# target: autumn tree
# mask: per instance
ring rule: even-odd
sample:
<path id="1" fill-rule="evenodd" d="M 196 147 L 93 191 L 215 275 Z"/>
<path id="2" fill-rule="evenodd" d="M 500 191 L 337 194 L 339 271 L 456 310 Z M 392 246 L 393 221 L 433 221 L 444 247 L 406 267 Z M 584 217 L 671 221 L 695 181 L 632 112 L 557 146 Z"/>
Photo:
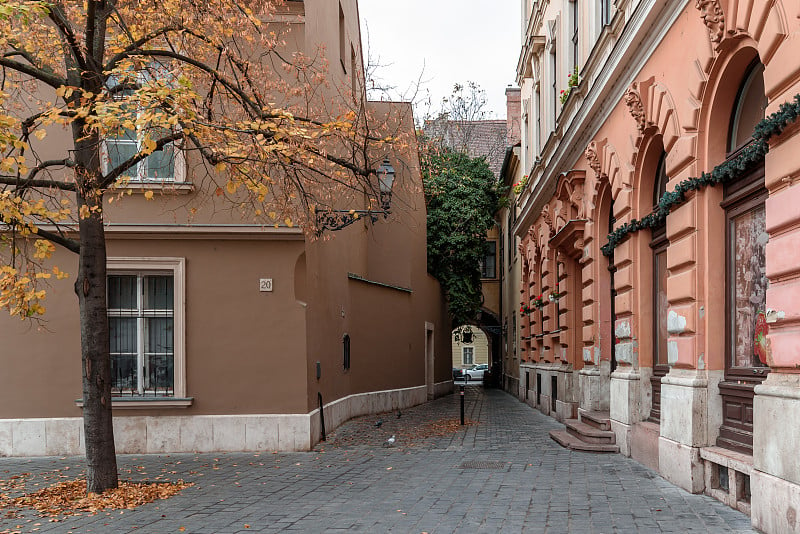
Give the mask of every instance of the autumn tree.
<path id="1" fill-rule="evenodd" d="M 379 204 L 372 153 L 397 138 L 373 134 L 361 94 L 324 98 L 320 89 L 329 86 L 324 55 L 293 52 L 286 47 L 287 27 L 274 22 L 276 10 L 285 9 L 283 0 L 85 0 L 81 2 L 45 0 L 3 0 L 0 9 L 0 305 L 16 317 L 35 320 L 45 313 L 46 279 L 68 275 L 47 260 L 59 246 L 80 256 L 74 284 L 80 312 L 84 425 L 89 493 L 118 486 L 112 423 L 112 406 L 106 286 L 105 204 L 123 201 L 139 165 L 147 159 L 183 153 L 200 183 L 197 190 L 216 201 L 225 200 L 265 224 L 299 224 L 312 233 L 317 215 L 356 200 L 368 210 Z"/>

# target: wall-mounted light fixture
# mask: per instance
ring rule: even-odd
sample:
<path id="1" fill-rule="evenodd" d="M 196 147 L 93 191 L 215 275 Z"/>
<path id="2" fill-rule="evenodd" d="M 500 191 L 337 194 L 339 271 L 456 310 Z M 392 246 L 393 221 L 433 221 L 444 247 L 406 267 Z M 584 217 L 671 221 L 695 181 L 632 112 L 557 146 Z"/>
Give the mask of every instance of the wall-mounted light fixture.
<path id="1" fill-rule="evenodd" d="M 369 217 L 372 222 L 377 222 L 379 214 L 386 218 L 390 214 L 393 183 L 395 179 L 395 170 L 387 156 L 376 171 L 378 182 L 380 198 L 380 210 L 325 210 L 316 212 L 317 233 L 321 234 L 324 230 L 336 231 L 344 228 L 365 217 Z"/>

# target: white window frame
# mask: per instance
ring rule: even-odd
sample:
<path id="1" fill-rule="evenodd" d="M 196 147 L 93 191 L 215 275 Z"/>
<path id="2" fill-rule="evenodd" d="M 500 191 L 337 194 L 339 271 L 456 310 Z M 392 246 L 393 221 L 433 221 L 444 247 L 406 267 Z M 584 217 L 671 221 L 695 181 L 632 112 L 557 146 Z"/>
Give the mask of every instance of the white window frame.
<path id="1" fill-rule="evenodd" d="M 560 99 L 558 89 L 559 85 L 558 80 L 558 63 L 557 44 L 554 39 L 551 43 L 549 51 L 550 83 L 550 101 L 551 106 L 550 121 L 551 133 L 555 132 L 559 113 Z"/>
<path id="2" fill-rule="evenodd" d="M 580 12 L 578 0 L 569 0 L 570 22 L 569 34 L 570 36 L 570 58 L 572 63 L 570 67 L 569 74 L 571 75 L 579 65 L 580 53 L 580 32 L 581 28 L 580 21 Z"/>
<path id="3" fill-rule="evenodd" d="M 166 177 L 151 178 L 147 176 L 147 162 L 150 156 L 137 163 L 135 167 L 128 170 L 129 174 L 122 175 L 130 177 L 127 187 L 134 188 L 144 186 L 177 185 L 186 184 L 186 165 L 184 151 L 174 142 L 170 142 L 173 152 L 173 176 Z M 111 158 L 109 152 L 108 139 L 104 139 L 100 146 L 102 169 L 105 174 L 111 170 L 110 165 Z M 142 147 L 143 132 L 137 128 L 135 142 L 138 154 Z M 120 142 L 120 137 L 113 137 L 115 144 Z M 143 73 L 138 76 L 140 83 L 143 78 Z M 127 141 L 123 140 L 122 144 L 131 143 L 135 141 Z M 137 116 L 142 114 L 139 109 Z"/>
<path id="4" fill-rule="evenodd" d="M 496 280 L 498 277 L 498 264 L 497 259 L 499 247 L 498 244 L 498 240 L 494 239 L 488 239 L 485 245 L 494 244 L 494 250 L 492 268 L 493 276 L 490 277 L 484 276 L 488 265 L 487 259 L 488 255 L 488 248 L 483 254 L 479 262 L 481 273 L 481 280 Z"/>
<path id="5" fill-rule="evenodd" d="M 462 346 L 462 365 L 473 365 L 475 360 L 475 346 Z M 470 360 L 472 361 L 467 362 L 467 354 L 468 350 L 470 353 Z"/>
<path id="6" fill-rule="evenodd" d="M 107 275 L 126 274 L 158 274 L 171 273 L 174 281 L 173 292 L 173 317 L 174 337 L 173 341 L 174 377 L 173 391 L 175 397 L 112 397 L 112 404 L 114 408 L 169 407 L 186 407 L 192 404 L 193 399 L 187 397 L 186 378 L 185 293 L 185 258 L 179 257 L 109 257 L 107 261 Z"/>

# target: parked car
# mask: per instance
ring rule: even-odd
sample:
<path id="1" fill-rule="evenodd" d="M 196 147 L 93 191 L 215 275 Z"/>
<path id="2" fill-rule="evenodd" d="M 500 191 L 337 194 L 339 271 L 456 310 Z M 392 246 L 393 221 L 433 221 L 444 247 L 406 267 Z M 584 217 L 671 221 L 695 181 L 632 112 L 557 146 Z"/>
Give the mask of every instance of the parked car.
<path id="1" fill-rule="evenodd" d="M 454 381 L 459 380 L 463 380 L 464 377 L 463 370 L 459 368 L 454 368 L 452 369 L 453 379 Z"/>
<path id="2" fill-rule="evenodd" d="M 488 371 L 488 364 L 476 364 L 470 368 L 463 371 L 466 380 L 482 380 L 484 373 Z"/>

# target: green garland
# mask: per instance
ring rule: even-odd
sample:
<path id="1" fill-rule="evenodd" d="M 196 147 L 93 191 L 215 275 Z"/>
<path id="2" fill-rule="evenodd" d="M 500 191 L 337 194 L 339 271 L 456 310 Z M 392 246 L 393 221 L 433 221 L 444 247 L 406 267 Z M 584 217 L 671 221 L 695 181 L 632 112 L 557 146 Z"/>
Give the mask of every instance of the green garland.
<path id="1" fill-rule="evenodd" d="M 703 172 L 699 177 L 686 179 L 680 182 L 673 191 L 668 191 L 660 198 L 655 210 L 640 220 L 634 219 L 608 234 L 608 243 L 602 246 L 601 250 L 604 256 L 610 256 L 615 248 L 630 234 L 645 229 L 652 229 L 663 225 L 671 209 L 685 202 L 687 192 L 700 190 L 705 187 L 728 182 L 734 180 L 753 165 L 763 160 L 769 149 L 768 140 L 782 133 L 786 127 L 800 116 L 800 93 L 792 101 L 782 104 L 777 111 L 760 122 L 756 127 L 753 134 L 753 141 L 744 148 L 736 157 L 717 166 L 709 173 Z"/>

